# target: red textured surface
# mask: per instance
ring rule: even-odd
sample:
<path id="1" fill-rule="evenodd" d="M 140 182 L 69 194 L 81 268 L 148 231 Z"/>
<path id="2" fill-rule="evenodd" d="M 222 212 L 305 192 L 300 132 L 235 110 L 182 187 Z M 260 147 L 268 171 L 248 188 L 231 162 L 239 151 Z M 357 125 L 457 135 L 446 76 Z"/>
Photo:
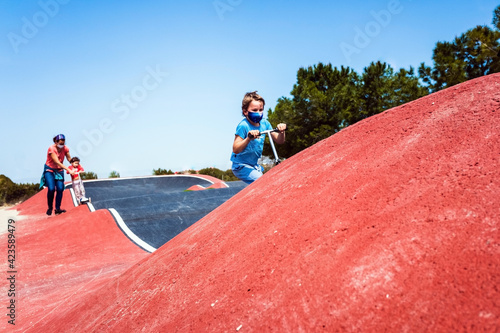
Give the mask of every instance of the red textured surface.
<path id="1" fill-rule="evenodd" d="M 227 188 L 227 185 L 226 184 L 222 182 L 217 182 L 219 183 L 216 183 L 206 188 L 209 189 L 214 189 Z"/>
<path id="2" fill-rule="evenodd" d="M 189 191 L 198 191 L 205 190 L 205 187 L 198 185 L 194 185 L 190 187 L 186 190 Z"/>
<path id="3" fill-rule="evenodd" d="M 226 183 L 219 179 L 212 176 L 199 174 L 194 175 L 194 176 L 202 178 L 212 182 L 213 184 L 207 187 L 204 187 L 200 185 L 193 185 L 186 190 L 191 191 L 197 191 L 209 189 L 227 188 L 227 187 Z"/>
<path id="4" fill-rule="evenodd" d="M 16 252 L 16 327 L 8 325 L 6 319 L 0 323 L 0 331 L 6 329 L 10 331 L 14 328 L 20 331 L 31 329 L 36 332 L 43 332 L 38 328 L 49 318 L 56 317 L 69 308 L 76 306 L 85 294 L 93 294 L 108 282 L 121 274 L 133 264 L 149 255 L 130 241 L 121 231 L 108 211 L 102 210 L 91 213 L 86 206 L 73 207 L 69 191 L 64 192 L 62 207 L 68 212 L 57 216 L 53 215 L 49 217 L 45 215 L 46 207 L 46 188 L 42 192 L 16 207 L 22 217 L 15 222 Z M 7 233 L 0 236 L 0 244 L 7 244 Z M 1 304 L 8 304 L 9 300 L 5 299 Z M 3 292 L 1 297 L 8 297 Z"/>
<path id="5" fill-rule="evenodd" d="M 212 186 L 220 184 L 225 186 L 223 181 L 219 179 L 212 176 L 199 174 L 195 174 L 191 176 L 193 176 L 200 177 L 212 182 L 214 184 L 210 185 Z"/>
<path id="6" fill-rule="evenodd" d="M 37 328 L 29 331 L 59 332 L 132 331 L 157 332 L 222 332 L 238 330 L 242 332 L 311 332 L 326 331 L 379 332 L 383 331 L 410 332 L 498 331 L 500 327 L 499 293 L 500 249 L 499 230 L 500 198 L 500 75 L 493 75 L 462 84 L 372 117 L 342 131 L 285 161 L 154 253 L 102 287 L 80 298 L 78 304 L 72 303 L 47 315 Z M 45 313 L 52 307 L 46 303 Z"/>
<path id="7" fill-rule="evenodd" d="M 229 187 L 226 184 L 226 183 L 219 181 L 220 182 L 215 182 L 215 183 L 207 187 L 204 187 L 200 185 L 194 185 L 188 188 L 187 190 L 190 191 L 197 191 L 209 189 L 216 189 L 225 188 Z"/>

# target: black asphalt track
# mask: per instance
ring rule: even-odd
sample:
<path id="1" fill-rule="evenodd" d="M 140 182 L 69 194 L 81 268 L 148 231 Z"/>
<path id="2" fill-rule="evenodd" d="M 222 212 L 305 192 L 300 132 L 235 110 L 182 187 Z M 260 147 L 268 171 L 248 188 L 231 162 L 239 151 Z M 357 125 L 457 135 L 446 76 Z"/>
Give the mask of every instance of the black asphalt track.
<path id="1" fill-rule="evenodd" d="M 175 175 L 173 176 L 155 176 L 136 178 L 122 178 L 84 181 L 86 196 L 91 198 L 93 207 L 97 209 L 107 209 L 114 210 L 120 215 L 115 220 L 123 220 L 119 225 L 129 238 L 134 241 L 135 236 L 153 248 L 157 249 L 216 208 L 237 193 L 246 186 L 242 181 L 224 183 L 229 187 L 191 191 L 187 190 L 196 184 L 206 188 L 214 183 L 196 175 Z M 142 247 L 150 251 L 148 247 Z M 130 235 L 130 231 L 134 234 Z"/>

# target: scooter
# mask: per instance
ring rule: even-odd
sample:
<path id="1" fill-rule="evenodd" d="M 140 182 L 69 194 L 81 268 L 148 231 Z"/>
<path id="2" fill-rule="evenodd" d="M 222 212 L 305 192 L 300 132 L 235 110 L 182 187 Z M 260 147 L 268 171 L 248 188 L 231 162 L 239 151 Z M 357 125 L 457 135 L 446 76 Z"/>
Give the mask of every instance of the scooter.
<path id="1" fill-rule="evenodd" d="M 274 142 L 270 134 L 270 133 L 275 132 L 279 132 L 279 131 L 276 127 L 275 129 L 263 131 L 259 133 L 259 136 L 263 134 L 268 134 L 269 139 L 275 158 L 275 162 L 274 160 L 275 165 L 277 165 L 282 162 L 281 161 L 278 156 L 276 149 L 274 145 Z"/>
<path id="2" fill-rule="evenodd" d="M 91 203 L 91 198 L 89 197 L 85 197 L 85 196 L 80 199 L 80 204 L 89 203 Z M 83 178 L 82 180 L 81 172 L 78 172 L 78 176 L 79 180 L 82 184 L 83 186 Z"/>

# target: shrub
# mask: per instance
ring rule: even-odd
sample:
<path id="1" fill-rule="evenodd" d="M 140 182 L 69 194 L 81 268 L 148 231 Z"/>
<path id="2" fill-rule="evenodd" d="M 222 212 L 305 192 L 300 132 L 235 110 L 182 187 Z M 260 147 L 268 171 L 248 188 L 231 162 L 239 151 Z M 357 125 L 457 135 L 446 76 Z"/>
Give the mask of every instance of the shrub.
<path id="1" fill-rule="evenodd" d="M 115 171 L 113 171 L 109 174 L 109 178 L 120 178 L 120 176 L 119 172 Z"/>
<path id="2" fill-rule="evenodd" d="M 27 199 L 35 194 L 40 191 L 39 184 L 32 184 L 27 183 L 23 184 L 17 184 L 4 175 L 0 175 L 0 206 L 7 204 L 14 204 Z"/>
<path id="3" fill-rule="evenodd" d="M 238 180 L 233 174 L 231 169 L 229 169 L 225 171 L 223 171 L 217 168 L 205 168 L 198 171 L 199 174 L 207 175 L 220 179 L 224 181 L 231 181 Z"/>
<path id="4" fill-rule="evenodd" d="M 84 172 L 80 173 L 80 175 L 82 180 L 91 179 L 98 179 L 98 178 L 97 174 L 96 174 L 92 172 Z"/>
<path id="5" fill-rule="evenodd" d="M 175 173 L 169 169 L 168 171 L 165 169 L 157 168 L 159 169 L 153 169 L 153 175 L 170 175 Z"/>

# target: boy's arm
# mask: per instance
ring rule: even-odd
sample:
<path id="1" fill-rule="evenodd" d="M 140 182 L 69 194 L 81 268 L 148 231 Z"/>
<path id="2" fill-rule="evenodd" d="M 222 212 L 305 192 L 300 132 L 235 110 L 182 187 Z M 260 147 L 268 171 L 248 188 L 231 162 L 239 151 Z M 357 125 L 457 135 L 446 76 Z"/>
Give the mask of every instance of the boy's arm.
<path id="1" fill-rule="evenodd" d="M 239 136 L 240 135 L 235 135 L 235 138 L 233 144 L 233 153 L 238 154 L 242 152 L 247 146 L 251 139 L 247 137 L 247 138 L 244 139 Z"/>
<path id="2" fill-rule="evenodd" d="M 277 129 L 279 130 L 279 133 L 275 132 L 270 133 L 273 139 L 273 141 L 277 143 L 278 144 L 283 144 L 285 141 L 285 136 L 286 124 L 282 123 L 281 123 L 277 125 Z"/>
<path id="3" fill-rule="evenodd" d="M 236 155 L 237 154 L 241 153 L 247 146 L 250 142 L 256 138 L 258 138 L 260 133 L 259 130 L 251 130 L 250 132 L 249 130 L 247 137 L 244 139 L 238 135 L 236 133 L 235 138 L 235 139 L 233 143 L 233 151 Z"/>

